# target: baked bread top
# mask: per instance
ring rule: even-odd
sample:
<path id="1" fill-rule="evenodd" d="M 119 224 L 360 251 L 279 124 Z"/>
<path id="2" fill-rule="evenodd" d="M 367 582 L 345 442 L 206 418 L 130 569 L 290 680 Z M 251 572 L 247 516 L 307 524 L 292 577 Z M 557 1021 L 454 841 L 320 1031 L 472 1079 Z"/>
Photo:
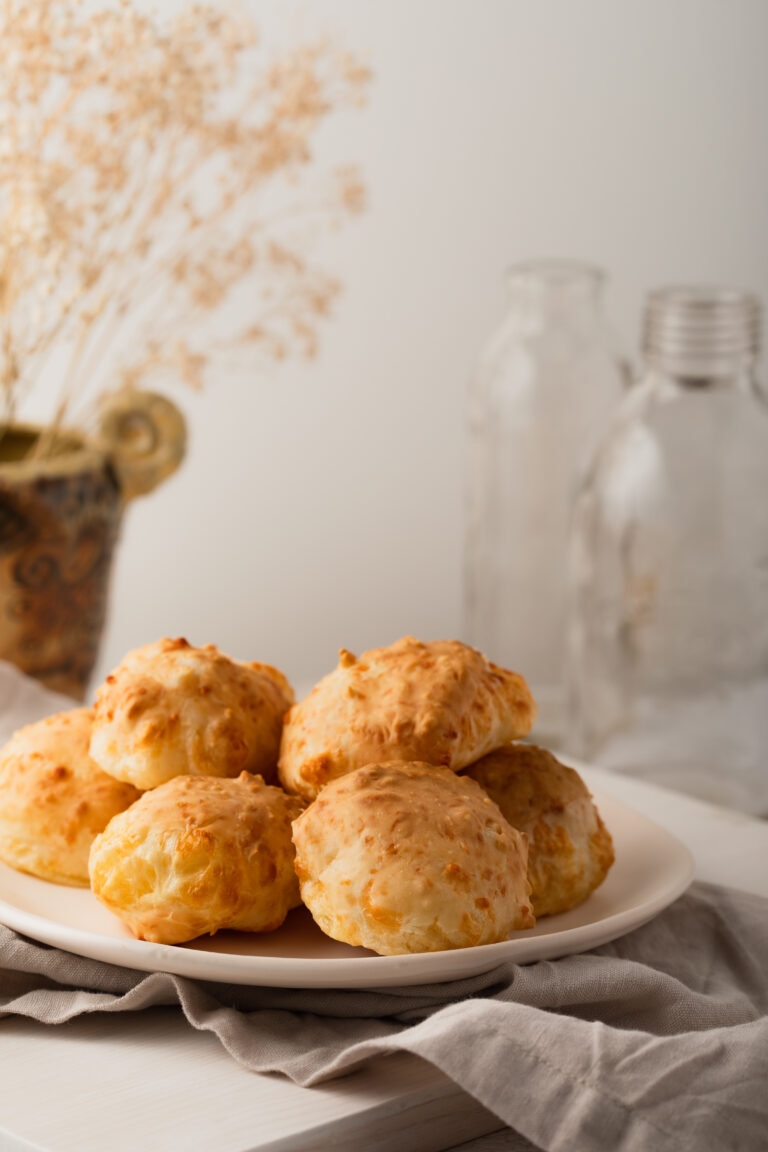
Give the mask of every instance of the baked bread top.
<path id="1" fill-rule="evenodd" d="M 577 771 L 561 762 L 549 751 L 533 744 L 509 743 L 489 753 L 466 770 L 465 774 L 478 782 L 493 796 L 503 797 L 505 816 L 513 826 L 526 831 L 535 824 L 544 813 L 561 811 L 569 803 L 590 797 L 589 790 Z"/>
<path id="2" fill-rule="evenodd" d="M 290 823 L 301 811 L 301 802 L 275 787 L 266 786 L 260 777 L 242 773 L 237 779 L 179 776 L 145 794 L 132 808 L 113 820 L 93 844 L 90 859 L 91 890 L 140 939 L 174 945 L 223 928 L 265 932 L 280 927 L 289 909 L 300 904 Z"/>
<path id="3" fill-rule="evenodd" d="M 235 662 L 212 645 L 194 648 L 185 639 L 164 639 L 130 652 L 97 692 L 90 753 L 103 770 L 144 790 L 153 788 L 178 775 L 208 775 L 235 778 L 242 770 L 261 774 L 268 782 L 275 777 L 283 716 L 293 701 L 293 692 L 284 674 L 266 664 Z"/>
<path id="4" fill-rule="evenodd" d="M 512 930 L 533 927 L 526 870 L 526 838 L 511 828 L 483 790 L 472 781 L 443 768 L 421 763 L 389 762 L 364 766 L 330 783 L 294 823 L 293 832 L 302 898 L 320 927 L 331 937 L 387 955 L 467 947 L 505 940 Z"/>
<path id="5" fill-rule="evenodd" d="M 86 707 L 63 712 L 18 730 L 0 753 L 0 859 L 13 867 L 53 882 L 83 886 L 88 884 L 88 855 L 94 837 L 104 829 L 111 818 L 137 800 L 140 794 L 135 788 L 104 773 L 88 754 L 94 713 Z"/>
<path id="6" fill-rule="evenodd" d="M 614 860 L 612 841 L 585 783 L 575 770 L 563 764 L 550 752 L 533 745 L 510 744 L 494 751 L 467 769 L 464 774 L 482 786 L 512 826 L 527 834 L 529 840 L 528 873 L 532 888 L 532 904 L 537 917 L 563 912 L 580 903 L 603 881 Z"/>
<path id="7" fill-rule="evenodd" d="M 387 760 L 414 760 L 458 770 L 505 742 L 528 734 L 535 717 L 535 704 L 523 676 L 492 664 L 478 651 L 458 641 L 422 642 L 407 636 L 390 646 L 368 651 L 358 658 L 342 648 L 337 668 L 319 682 L 310 694 L 291 709 L 286 718 L 280 752 L 279 775 L 284 787 L 311 800 L 331 780 L 368 763 Z"/>

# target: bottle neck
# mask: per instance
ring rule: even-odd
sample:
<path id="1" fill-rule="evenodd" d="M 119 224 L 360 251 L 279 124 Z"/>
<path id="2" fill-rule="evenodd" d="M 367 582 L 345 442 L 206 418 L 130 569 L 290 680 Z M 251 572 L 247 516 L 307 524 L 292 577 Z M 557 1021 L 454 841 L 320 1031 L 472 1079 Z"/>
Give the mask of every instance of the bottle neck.
<path id="1" fill-rule="evenodd" d="M 514 264 L 507 271 L 507 305 L 510 313 L 523 320 L 547 322 L 567 317 L 588 319 L 598 316 L 601 307 L 604 276 L 599 269 L 576 262 L 539 260 Z"/>

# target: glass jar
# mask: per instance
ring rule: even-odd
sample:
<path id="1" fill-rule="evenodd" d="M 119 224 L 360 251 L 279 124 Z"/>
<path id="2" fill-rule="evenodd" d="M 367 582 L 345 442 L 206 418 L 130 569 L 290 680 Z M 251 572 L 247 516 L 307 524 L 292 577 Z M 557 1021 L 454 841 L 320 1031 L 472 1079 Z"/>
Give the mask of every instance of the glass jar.
<path id="1" fill-rule="evenodd" d="M 768 814 L 768 405 L 754 380 L 759 340 L 760 308 L 756 297 L 738 291 L 673 288 L 653 292 L 647 305 L 644 334 L 645 372 L 640 384 L 630 391 L 579 492 L 575 510 L 570 563 L 572 599 L 569 626 L 569 748 L 593 762 L 753 813 Z"/>
<path id="2" fill-rule="evenodd" d="M 464 637 L 497 662 L 525 673 L 539 705 L 538 740 L 557 745 L 563 715 L 566 593 L 567 527 L 577 476 L 620 399 L 626 376 L 602 313 L 603 273 L 579 263 L 540 261 L 515 265 L 508 271 L 508 306 L 503 322 L 486 347 L 472 383 L 469 406 L 468 506 L 465 544 Z"/>

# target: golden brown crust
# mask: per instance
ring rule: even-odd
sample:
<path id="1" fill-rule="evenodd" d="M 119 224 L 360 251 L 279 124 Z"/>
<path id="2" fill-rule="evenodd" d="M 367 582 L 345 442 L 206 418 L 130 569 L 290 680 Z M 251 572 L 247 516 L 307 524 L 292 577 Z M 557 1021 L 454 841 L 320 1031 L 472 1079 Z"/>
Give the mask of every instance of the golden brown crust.
<path id="1" fill-rule="evenodd" d="M 583 781 L 576 771 L 558 761 L 550 752 L 532 745 L 510 744 L 486 756 L 463 773 L 478 782 L 488 793 L 510 823 L 529 837 L 528 873 L 532 888 L 532 902 L 536 918 L 565 911 L 583 901 L 604 879 L 614 860 L 612 840 Z"/>
<path id="2" fill-rule="evenodd" d="M 135 788 L 104 773 L 88 754 L 93 714 L 87 707 L 58 714 L 18 730 L 0 753 L 0 858 L 12 867 L 57 883 L 83 886 L 88 884 L 88 857 L 93 838 L 105 828 L 111 818 L 137 800 L 140 794 Z"/>
<path id="3" fill-rule="evenodd" d="M 153 788 L 180 774 L 235 777 L 242 771 L 258 773 L 269 781 L 274 780 L 284 714 L 293 702 L 293 692 L 283 673 L 265 664 L 235 662 L 210 645 L 197 649 L 182 639 L 165 639 L 130 652 L 97 692 L 91 754 L 105 771 L 142 789 Z"/>
<path id="4" fill-rule="evenodd" d="M 179 776 L 145 794 L 130 810 L 113 820 L 92 847 L 90 861 L 91 886 L 95 895 L 140 939 L 173 945 L 225 928 L 259 932 L 279 928 L 289 910 L 300 903 L 293 863 L 294 851 L 291 839 L 291 822 L 301 810 L 301 802 L 275 787 L 266 786 L 260 777 L 242 773 L 237 779 Z"/>
<path id="5" fill-rule="evenodd" d="M 390 646 L 366 652 L 358 659 L 342 648 L 337 669 L 326 677 L 286 717 L 280 753 L 279 773 L 282 784 L 310 800 L 330 781 L 368 763 L 387 760 L 412 760 L 443 766 L 456 771 L 509 740 L 528 734 L 535 717 L 535 705 L 523 677 L 494 665 L 477 651 L 457 641 L 420 642 L 409 636 Z"/>
<path id="6" fill-rule="evenodd" d="M 423 763 L 389 762 L 364 766 L 329 784 L 293 825 L 297 869 L 303 899 L 319 926 L 331 937 L 387 955 L 460 948 L 505 940 L 511 931 L 534 926 L 529 900 L 525 838 L 510 827 L 480 787 L 448 770 Z"/>

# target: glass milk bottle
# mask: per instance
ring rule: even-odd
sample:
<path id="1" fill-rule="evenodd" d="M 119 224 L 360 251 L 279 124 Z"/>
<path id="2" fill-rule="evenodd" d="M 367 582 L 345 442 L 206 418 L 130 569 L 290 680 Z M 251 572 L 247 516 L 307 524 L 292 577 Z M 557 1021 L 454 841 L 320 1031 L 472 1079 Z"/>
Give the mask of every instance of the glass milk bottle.
<path id="1" fill-rule="evenodd" d="M 611 431 L 602 444 L 577 498 L 571 554 L 572 599 L 569 632 L 569 747 L 593 762 L 753 813 L 768 814 L 768 406 L 754 379 L 760 320 L 759 300 L 748 294 L 726 289 L 668 288 L 650 294 L 644 328 L 645 371 L 641 382 L 628 395 Z"/>
<path id="2" fill-rule="evenodd" d="M 467 525 L 465 543 L 464 638 L 496 662 L 524 673 L 540 706 L 535 736 L 542 743 L 557 744 L 562 721 L 565 639 L 567 531 L 576 478 L 621 397 L 625 376 L 602 313 L 603 273 L 589 266 L 566 262 L 532 262 L 514 265 L 508 272 L 508 304 L 504 320 L 484 351 L 470 391 Z"/>

